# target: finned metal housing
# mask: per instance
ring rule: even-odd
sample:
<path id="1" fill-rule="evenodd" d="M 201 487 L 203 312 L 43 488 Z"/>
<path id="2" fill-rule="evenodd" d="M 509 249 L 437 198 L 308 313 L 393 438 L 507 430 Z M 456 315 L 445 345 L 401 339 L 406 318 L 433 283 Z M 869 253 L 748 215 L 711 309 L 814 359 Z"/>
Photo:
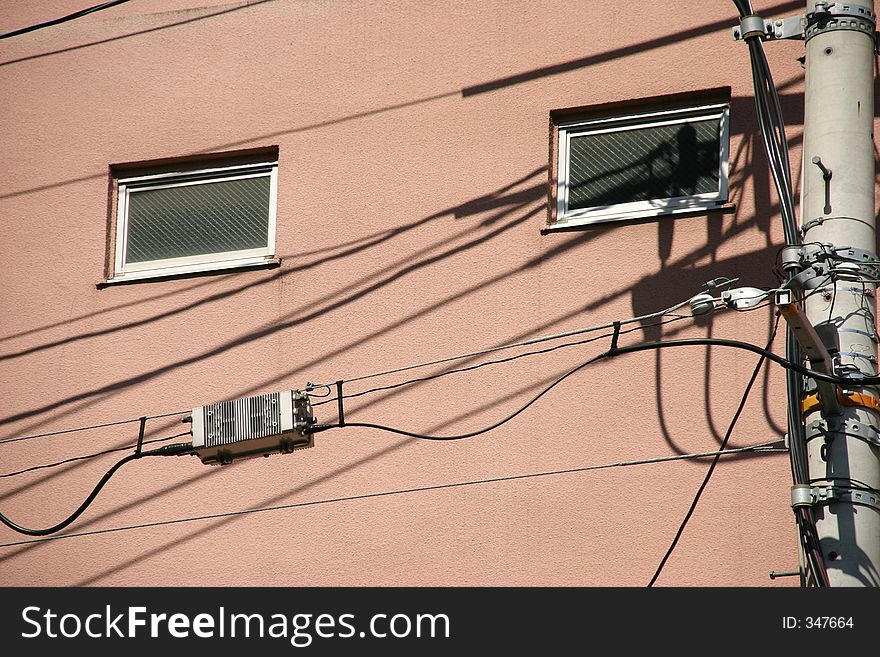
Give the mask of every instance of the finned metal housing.
<path id="1" fill-rule="evenodd" d="M 289 453 L 296 449 L 313 446 L 313 438 L 308 428 L 316 422 L 308 395 L 295 389 L 229 401 L 194 408 L 192 413 L 193 433 L 193 450 L 205 464 L 227 464 L 240 459 L 276 453 Z"/>

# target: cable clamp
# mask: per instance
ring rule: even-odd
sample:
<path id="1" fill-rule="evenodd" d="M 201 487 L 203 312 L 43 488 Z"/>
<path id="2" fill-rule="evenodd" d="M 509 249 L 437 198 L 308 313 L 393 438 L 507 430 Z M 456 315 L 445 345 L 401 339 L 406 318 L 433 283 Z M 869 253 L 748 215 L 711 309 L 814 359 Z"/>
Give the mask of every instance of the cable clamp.
<path id="1" fill-rule="evenodd" d="M 880 278 L 880 266 L 873 264 L 878 262 L 878 256 L 872 251 L 865 249 L 850 247 L 833 248 L 833 254 L 830 259 L 836 263 L 841 263 L 853 265 L 857 267 L 858 272 L 870 279 L 876 279 Z"/>
<path id="2" fill-rule="evenodd" d="M 144 441 L 147 418 L 146 416 L 142 416 L 139 420 L 139 432 L 135 451 L 135 455 L 139 457 L 141 456 L 143 449 L 143 441 Z"/>
<path id="3" fill-rule="evenodd" d="M 813 494 L 813 490 L 809 484 L 800 484 L 791 486 L 791 506 L 794 511 L 800 508 L 811 508 L 815 502 Z"/>
<path id="4" fill-rule="evenodd" d="M 802 236 L 805 236 L 807 232 L 813 228 L 822 225 L 826 219 L 824 217 L 820 217 L 807 222 L 802 225 L 800 231 Z"/>
<path id="5" fill-rule="evenodd" d="M 781 266 L 783 270 L 787 272 L 791 270 L 801 271 L 805 266 L 805 261 L 803 248 L 799 246 L 790 245 L 783 248 L 781 252 Z"/>
<path id="6" fill-rule="evenodd" d="M 817 263 L 808 267 L 787 281 L 782 288 L 808 291 L 819 287 L 827 278 L 824 264 Z"/>
<path id="7" fill-rule="evenodd" d="M 344 380 L 338 380 L 336 382 L 338 418 L 338 424 L 341 428 L 345 426 L 343 386 Z"/>
<path id="8" fill-rule="evenodd" d="M 806 21 L 806 17 L 802 15 L 779 19 L 766 20 L 756 15 L 750 15 L 742 18 L 738 27 L 731 28 L 734 40 L 746 40 L 752 38 L 759 38 L 763 40 L 770 40 L 793 39 L 800 40 L 804 39 Z"/>
<path id="9" fill-rule="evenodd" d="M 819 485 L 811 488 L 807 486 L 812 501 L 810 505 L 825 505 L 833 503 L 848 503 L 871 507 L 880 510 L 880 494 L 870 491 L 838 486 L 824 485 Z M 795 495 L 794 486 L 792 493 L 792 507 L 795 508 L 794 499 Z M 805 506 L 800 502 L 798 506 Z"/>
<path id="10" fill-rule="evenodd" d="M 739 311 L 747 310 L 756 307 L 767 299 L 772 291 L 768 291 L 753 287 L 742 287 L 729 290 L 722 292 L 721 300 L 728 308 Z"/>

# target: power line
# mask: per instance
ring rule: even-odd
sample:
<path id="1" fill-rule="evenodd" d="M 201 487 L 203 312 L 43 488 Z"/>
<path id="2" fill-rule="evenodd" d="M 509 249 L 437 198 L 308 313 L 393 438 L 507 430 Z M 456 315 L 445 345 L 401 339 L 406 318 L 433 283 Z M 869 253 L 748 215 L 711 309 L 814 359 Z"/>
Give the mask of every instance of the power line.
<path id="1" fill-rule="evenodd" d="M 787 138 L 779 97 L 762 44 L 762 35 L 753 33 L 743 37 L 749 49 L 756 108 L 762 139 L 779 200 L 786 246 L 796 246 L 802 242 L 795 216 Z M 788 431 L 790 438 L 790 455 L 793 484 L 803 484 L 808 476 L 808 470 L 804 428 L 799 407 L 803 392 L 803 381 L 790 369 L 786 372 L 787 410 Z M 796 509 L 799 538 L 803 543 L 808 565 L 818 585 L 828 585 L 828 579 L 811 509 Z M 786 338 L 786 356 L 789 361 L 799 363 L 804 360 L 801 349 L 789 326 Z M 742 20 L 754 14 L 749 0 L 733 0 Z M 793 278 L 796 272 L 790 271 L 789 278 Z"/>
<path id="2" fill-rule="evenodd" d="M 68 15 L 38 24 L 22 28 L 2 34 L 0 34 L 0 39 L 5 39 L 66 22 L 71 21 L 95 12 L 110 8 L 114 6 L 130 1 L 128 0 L 112 0 L 101 4 L 78 11 Z"/>
<path id="3" fill-rule="evenodd" d="M 708 484 L 720 457 L 721 451 L 713 459 L 701 485 L 698 489 L 688 511 L 681 523 L 676 534 L 647 586 L 652 587 L 655 583 L 676 546 L 696 508 L 703 492 Z M 756 380 L 767 359 L 763 354 L 759 359 L 753 371 L 742 396 L 739 404 L 730 422 L 724 437 L 720 446 L 720 450 L 724 450 L 732 435 L 734 429 L 741 415 Z M 779 324 L 779 317 L 777 317 L 773 330 L 767 344 L 768 349 L 771 345 L 776 336 Z"/>
<path id="4" fill-rule="evenodd" d="M 637 466 L 722 455 L 732 455 L 750 452 L 761 453 L 784 453 L 786 449 L 778 446 L 782 441 L 776 440 L 738 448 L 618 462 L 549 471 L 538 472 L 432 485 L 323 499 L 282 505 L 277 505 L 158 521 L 32 539 L 0 544 L 0 549 L 41 542 L 83 537 L 139 529 L 239 516 L 270 511 L 286 510 L 320 505 L 413 493 L 503 482 L 615 468 Z"/>
<path id="5" fill-rule="evenodd" d="M 405 371 L 455 361 L 505 350 L 563 338 L 610 328 L 616 325 L 624 325 L 670 314 L 687 305 L 690 301 L 685 301 L 660 311 L 626 319 L 535 338 L 523 341 L 496 346 L 458 355 L 363 375 L 346 380 L 346 382 L 354 382 Z M 35 434 L 0 439 L 0 445 L 17 441 L 49 437 L 68 433 L 114 426 L 123 424 L 139 422 L 141 417 Z M 186 414 L 191 410 L 183 410 L 150 416 L 146 416 L 148 420 Z M 328 387 L 332 384 L 311 384 L 315 388 Z M 692 315 L 674 315 L 674 317 L 682 319 Z"/>
<path id="6" fill-rule="evenodd" d="M 36 434 L 0 439 L 0 444 L 10 443 L 20 441 L 47 437 L 82 431 L 109 427 L 140 422 L 142 417 L 134 418 L 103 423 Z M 149 416 L 145 416 L 147 420 L 152 420 L 157 419 L 190 413 L 192 410 L 188 410 L 165 413 Z"/>
<path id="7" fill-rule="evenodd" d="M 445 371 L 430 375 L 383 386 L 376 387 L 355 393 L 344 394 L 342 398 L 348 400 L 377 392 L 395 389 L 403 386 L 427 381 L 453 374 L 466 372 L 478 369 L 486 366 L 505 363 L 525 357 L 544 354 L 560 349 L 588 344 L 596 341 L 614 336 L 613 332 L 603 334 L 582 340 L 564 343 L 543 349 L 524 352 L 510 357 L 482 362 L 474 365 Z M 689 316 L 676 316 L 670 319 L 625 330 L 619 332 L 618 335 L 623 335 L 648 328 L 656 327 L 692 318 Z M 338 401 L 337 396 L 311 404 L 317 406 Z"/>
<path id="8" fill-rule="evenodd" d="M 90 454 L 73 457 L 56 462 L 29 467 L 21 470 L 0 474 L 0 478 L 5 478 L 12 477 L 38 470 L 56 467 L 73 462 L 94 458 L 113 453 L 130 450 L 137 447 L 137 444 L 131 444 L 120 447 L 109 449 Z M 163 442 L 189 435 L 189 431 L 167 437 L 145 440 L 140 445 L 154 444 L 159 442 Z"/>
<path id="9" fill-rule="evenodd" d="M 462 368 L 454 369 L 424 377 L 408 380 L 385 386 L 378 387 L 352 394 L 342 396 L 345 400 L 373 393 L 392 389 L 449 375 L 473 370 L 490 365 L 505 363 L 524 357 L 548 353 L 563 348 L 582 345 L 613 336 L 613 333 L 607 333 L 584 340 L 565 343 L 544 349 L 526 352 L 505 358 L 485 362 Z M 72 462 L 94 458 L 108 454 L 133 448 L 137 445 L 133 444 L 69 458 L 61 461 L 33 466 L 17 471 L 0 474 L 0 478 L 4 478 L 16 476 L 37 470 L 55 467 Z M 684 320 L 690 317 L 681 316 L 642 326 L 620 331 L 620 335 Z M 180 437 L 190 432 L 187 432 L 173 436 L 145 441 L 141 444 L 150 444 Z M 336 397 L 311 404 L 316 406 L 337 401 Z M 116 423 L 101 426 L 112 426 Z M 137 419 L 132 422 L 140 421 Z"/>
<path id="10" fill-rule="evenodd" d="M 177 456 L 192 453 L 192 443 L 179 443 L 161 447 L 145 452 L 140 450 L 140 444 L 135 452 L 124 457 L 115 463 L 102 477 L 87 497 L 76 510 L 63 520 L 52 526 L 42 529 L 32 529 L 24 527 L 12 521 L 0 512 L 0 522 L 17 532 L 32 536 L 43 536 L 55 533 L 64 529 L 77 519 L 91 504 L 105 485 L 120 468 L 130 462 L 144 457 L 163 456 Z"/>
<path id="11" fill-rule="evenodd" d="M 527 346 L 544 342 L 615 327 L 672 314 L 677 310 L 689 304 L 690 299 L 663 310 L 648 314 L 608 323 L 577 329 L 555 334 L 478 350 L 466 353 L 372 373 L 345 379 L 346 384 L 372 378 L 384 376 L 410 370 L 478 356 L 518 347 Z M 328 387 L 334 384 L 320 384 L 315 387 Z M 693 315 L 677 315 L 683 318 Z"/>

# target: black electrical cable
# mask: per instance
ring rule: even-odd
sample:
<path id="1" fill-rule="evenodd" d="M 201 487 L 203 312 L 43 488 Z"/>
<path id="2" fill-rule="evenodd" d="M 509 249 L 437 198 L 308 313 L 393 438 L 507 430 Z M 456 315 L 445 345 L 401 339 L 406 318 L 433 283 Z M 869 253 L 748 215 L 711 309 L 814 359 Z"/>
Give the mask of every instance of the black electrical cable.
<path id="1" fill-rule="evenodd" d="M 87 8 L 59 18 L 11 31 L 0 35 L 0 39 L 5 39 L 59 24 L 79 18 L 129 1 L 130 0 L 112 0 L 101 4 Z"/>
<path id="2" fill-rule="evenodd" d="M 502 419 L 486 427 L 466 433 L 447 436 L 432 436 L 409 431 L 375 423 L 347 422 L 343 424 L 315 425 L 308 432 L 315 433 L 330 429 L 351 427 L 376 429 L 413 438 L 436 441 L 451 441 L 469 438 L 488 432 L 504 424 L 519 415 L 556 386 L 570 376 L 591 364 L 611 356 L 613 352 L 604 352 L 583 362 L 569 370 L 546 387 L 522 406 Z"/>
<path id="3" fill-rule="evenodd" d="M 118 452 L 130 450 L 137 447 L 136 443 L 119 447 L 74 457 L 55 462 L 33 466 L 21 470 L 0 474 L 0 478 L 5 478 L 17 476 L 30 472 L 38 470 L 56 467 L 78 461 L 86 460 Z M 188 431 L 170 436 L 142 441 L 142 445 L 154 444 L 160 442 L 164 442 L 185 436 L 191 433 Z"/>
<path id="4" fill-rule="evenodd" d="M 194 516 L 63 534 L 59 536 L 43 537 L 0 544 L 0 548 L 7 548 L 59 540 L 92 536 L 133 530 L 167 526 L 185 523 L 236 517 L 265 512 L 295 509 L 327 504 L 331 504 L 399 495 L 460 488 L 472 486 L 514 481 L 616 468 L 646 465 L 715 456 L 718 451 L 710 451 L 611 463 L 574 467 L 558 470 L 525 473 L 463 481 L 420 486 L 411 488 L 392 490 L 276 505 Z M 778 441 L 728 449 L 722 455 L 729 456 L 750 452 L 757 454 L 786 451 L 771 447 Z"/>
<path id="5" fill-rule="evenodd" d="M 679 527 L 677 532 L 647 586 L 652 588 L 664 567 L 677 545 L 685 529 L 697 506 L 702 494 L 709 482 L 720 458 L 720 452 L 724 451 L 731 437 L 735 427 L 743 411 L 755 382 L 767 359 L 766 355 L 761 355 L 753 371 L 741 398 L 740 402 L 729 424 L 724 437 L 719 447 L 719 454 L 714 457 L 700 486 L 697 491 L 689 508 Z M 767 344 L 767 350 L 771 347 L 777 333 L 779 322 L 778 316 Z"/>
<path id="6" fill-rule="evenodd" d="M 50 527 L 43 529 L 30 529 L 17 524 L 0 513 L 0 522 L 17 532 L 31 536 L 43 536 L 61 531 L 77 519 L 90 505 L 112 476 L 123 466 L 131 461 L 150 456 L 178 456 L 192 453 L 192 443 L 176 443 L 148 451 L 134 453 L 122 458 L 107 471 L 92 491 L 79 507 L 64 520 Z"/>
<path id="7" fill-rule="evenodd" d="M 781 105 L 762 43 L 762 36 L 755 34 L 746 39 L 749 49 L 755 95 L 756 110 L 764 146 L 775 187 L 779 198 L 786 246 L 801 244 L 801 238 L 795 215 L 789 154 Z M 786 388 L 788 400 L 788 424 L 792 477 L 795 484 L 803 483 L 808 476 L 805 434 L 799 407 L 803 392 L 803 379 L 790 367 L 786 373 Z M 829 584 L 812 513 L 810 509 L 797 509 L 796 513 L 798 528 L 808 566 L 817 585 L 824 586 Z M 792 363 L 802 363 L 803 359 L 800 347 L 789 328 L 787 332 L 786 349 L 786 359 Z M 752 7 L 748 0 L 733 0 L 741 18 L 753 15 Z"/>
<path id="8" fill-rule="evenodd" d="M 373 423 L 355 423 L 346 421 L 345 425 L 335 424 L 315 424 L 308 430 L 310 434 L 345 427 L 372 428 L 420 439 L 442 441 L 469 438 L 492 430 L 514 418 L 554 387 L 579 370 L 595 362 L 620 355 L 658 349 L 693 346 L 718 346 L 742 349 L 755 353 L 788 369 L 816 379 L 841 384 L 856 384 L 867 385 L 880 384 L 880 376 L 866 377 L 859 379 L 846 379 L 813 371 L 799 364 L 792 362 L 766 349 L 747 342 L 718 338 L 687 338 L 656 342 L 651 342 L 619 347 L 612 351 L 606 351 L 583 362 L 565 373 L 521 407 L 501 420 L 487 427 L 463 434 L 448 436 L 433 436 Z"/>

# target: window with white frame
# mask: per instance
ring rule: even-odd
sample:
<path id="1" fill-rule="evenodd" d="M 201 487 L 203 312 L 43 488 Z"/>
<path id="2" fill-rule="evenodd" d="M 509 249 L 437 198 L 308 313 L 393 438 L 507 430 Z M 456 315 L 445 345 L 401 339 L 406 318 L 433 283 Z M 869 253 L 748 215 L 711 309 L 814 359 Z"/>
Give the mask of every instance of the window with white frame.
<path id="1" fill-rule="evenodd" d="M 115 241 L 115 257 L 111 282 L 259 265 L 274 260 L 277 186 L 277 159 L 262 162 L 127 176 L 117 178 Z"/>
<path id="2" fill-rule="evenodd" d="M 669 109 L 624 113 L 618 116 L 582 117 L 557 122 L 554 126 L 557 136 L 555 211 L 551 216 L 551 229 L 701 210 L 723 205 L 728 199 L 727 167 L 729 127 L 729 105 L 724 102 Z"/>

